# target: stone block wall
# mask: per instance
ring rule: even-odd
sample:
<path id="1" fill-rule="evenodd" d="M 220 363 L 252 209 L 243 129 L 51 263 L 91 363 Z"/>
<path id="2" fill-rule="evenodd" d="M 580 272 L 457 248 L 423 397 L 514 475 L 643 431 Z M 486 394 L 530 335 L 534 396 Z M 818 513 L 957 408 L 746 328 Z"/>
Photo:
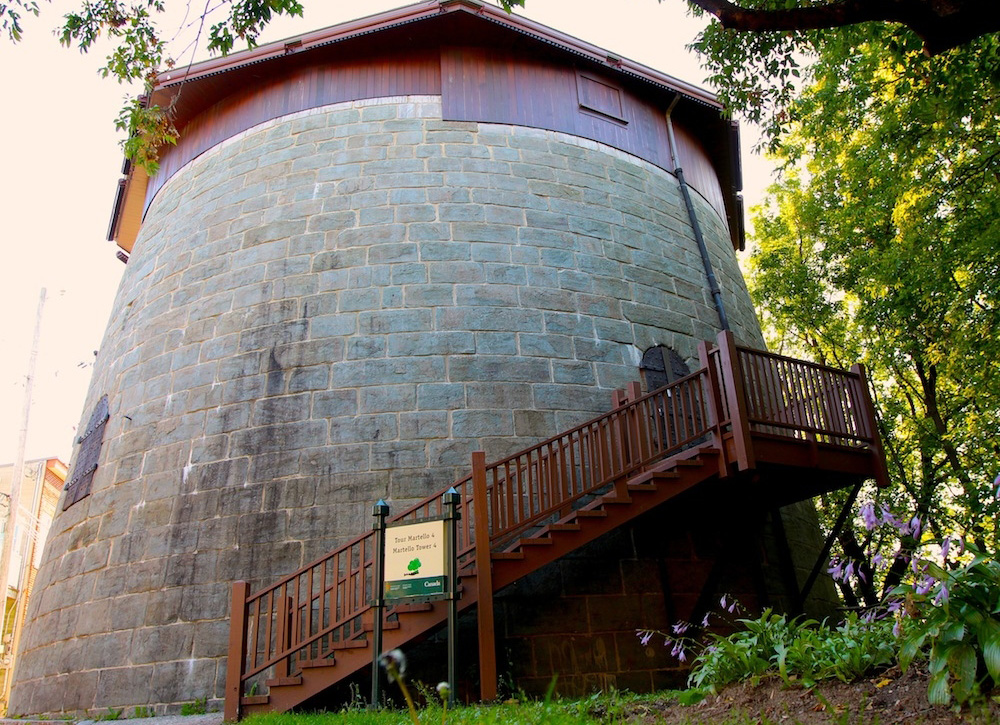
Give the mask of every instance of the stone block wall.
<path id="1" fill-rule="evenodd" d="M 693 362 L 699 340 L 714 338 L 719 324 L 674 176 L 617 150 L 564 134 L 520 127 L 443 121 L 438 97 L 398 97 L 330 106 L 278 119 L 241 133 L 196 158 L 167 182 L 152 201 L 118 293 L 82 420 L 106 393 L 111 411 L 91 495 L 57 516 L 49 538 L 11 701 L 11 713 L 79 712 L 140 705 L 167 712 L 200 697 L 216 704 L 223 691 L 230 582 L 268 583 L 370 527 L 370 505 L 381 497 L 399 509 L 451 483 L 479 448 L 495 459 L 609 409 L 612 390 L 636 379 L 643 350 L 666 344 Z M 759 331 L 721 218 L 699 197 L 700 214 L 738 339 L 760 346 Z"/>
<path id="2" fill-rule="evenodd" d="M 673 625 L 685 622 L 698 625 L 707 612 L 713 631 L 730 631 L 736 618 L 719 607 L 722 595 L 741 604 L 741 616 L 774 604 L 774 596 L 782 596 L 781 583 L 769 589 L 766 580 L 776 578 L 777 563 L 767 555 L 768 541 L 773 535 L 766 513 L 749 500 L 732 500 L 732 493 L 725 484 L 704 484 L 506 588 L 498 597 L 498 625 L 507 676 L 527 693 L 542 697 L 553 683 L 559 696 L 580 697 L 594 691 L 614 689 L 638 692 L 684 687 L 689 671 L 659 634 L 642 644 L 637 631 L 651 629 L 669 633 Z M 719 506 L 721 498 L 734 505 Z"/>

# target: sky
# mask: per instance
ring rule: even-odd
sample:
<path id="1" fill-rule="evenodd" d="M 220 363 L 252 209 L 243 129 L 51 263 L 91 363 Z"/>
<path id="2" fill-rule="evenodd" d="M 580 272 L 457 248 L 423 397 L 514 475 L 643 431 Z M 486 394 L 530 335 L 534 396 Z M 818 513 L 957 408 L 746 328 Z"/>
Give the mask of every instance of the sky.
<path id="1" fill-rule="evenodd" d="M 123 159 L 114 121 L 126 96 L 137 92 L 98 75 L 108 46 L 85 55 L 60 46 L 53 32 L 63 14 L 79 6 L 81 0 L 54 0 L 41 6 L 41 16 L 24 20 L 25 37 L 18 45 L 0 37 L 0 138 L 5 146 L 0 161 L 0 305 L 5 314 L 0 325 L 0 465 L 14 461 L 22 429 L 25 392 L 41 290 L 45 290 L 25 452 L 27 459 L 58 457 L 68 464 L 92 370 L 124 266 L 115 256 L 116 244 L 105 240 Z M 705 21 L 688 17 L 683 0 L 528 0 L 520 14 L 640 63 L 705 88 L 697 56 L 685 49 Z M 304 0 L 305 18 L 274 22 L 261 42 L 285 38 L 406 4 L 405 0 Z M 749 154 L 755 140 L 745 127 L 742 141 L 745 194 L 749 206 L 759 200 L 770 176 L 767 162 Z M 164 27 L 182 27 L 186 3 L 181 0 L 166 0 L 170 20 Z M 177 61 L 189 62 L 187 53 Z"/>

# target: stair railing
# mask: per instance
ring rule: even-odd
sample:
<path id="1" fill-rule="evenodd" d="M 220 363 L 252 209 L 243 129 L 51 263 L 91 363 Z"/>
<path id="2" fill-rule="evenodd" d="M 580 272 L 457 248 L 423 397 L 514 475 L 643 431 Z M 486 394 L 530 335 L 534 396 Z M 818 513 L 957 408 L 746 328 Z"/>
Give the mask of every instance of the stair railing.
<path id="1" fill-rule="evenodd" d="M 849 373 L 736 346 L 730 333 L 720 333 L 716 348 L 702 346 L 700 370 L 539 444 L 486 466 L 486 516 L 490 551 L 497 551 L 536 527 L 558 520 L 589 499 L 623 483 L 652 466 L 697 444 L 710 444 L 720 451 L 720 474 L 732 464 L 740 470 L 753 467 L 751 432 L 814 438 L 850 446 L 866 446 L 881 452 L 863 371 L 858 366 Z M 249 683 L 270 674 L 278 677 L 296 674 L 304 662 L 323 660 L 364 636 L 373 591 L 374 536 L 369 531 L 263 590 L 250 595 L 246 582 L 234 582 L 226 698 L 226 719 L 238 719 L 241 699 Z M 457 552 L 460 576 L 475 566 L 476 501 L 471 474 L 453 484 L 460 496 Z M 392 517 L 394 523 L 443 515 L 441 492 Z"/>

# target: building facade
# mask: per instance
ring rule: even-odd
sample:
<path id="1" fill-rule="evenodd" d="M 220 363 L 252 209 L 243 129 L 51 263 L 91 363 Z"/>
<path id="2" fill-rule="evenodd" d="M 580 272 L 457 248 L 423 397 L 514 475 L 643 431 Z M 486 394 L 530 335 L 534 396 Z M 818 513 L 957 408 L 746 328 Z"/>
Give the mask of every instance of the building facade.
<path id="1" fill-rule="evenodd" d="M 3 559 L 7 564 L 7 577 L 3 624 L 1 629 L 0 662 L 0 711 L 6 712 L 12 674 L 23 629 L 26 610 L 41 560 L 43 547 L 66 479 L 67 466 L 57 458 L 47 458 L 0 466 L 0 504 L 4 525 L 2 537 Z M 12 514 L 11 505 L 15 474 L 22 478 L 17 503 L 18 515 Z"/>

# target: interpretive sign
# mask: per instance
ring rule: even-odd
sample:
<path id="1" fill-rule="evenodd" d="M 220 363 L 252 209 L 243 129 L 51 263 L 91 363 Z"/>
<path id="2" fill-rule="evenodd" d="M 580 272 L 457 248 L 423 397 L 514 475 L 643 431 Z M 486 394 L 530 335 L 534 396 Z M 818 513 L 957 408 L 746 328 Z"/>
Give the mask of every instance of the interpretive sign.
<path id="1" fill-rule="evenodd" d="M 445 519 L 386 527 L 385 533 L 384 596 L 387 600 L 418 598 L 444 598 L 448 595 L 447 578 L 447 532 Z"/>

